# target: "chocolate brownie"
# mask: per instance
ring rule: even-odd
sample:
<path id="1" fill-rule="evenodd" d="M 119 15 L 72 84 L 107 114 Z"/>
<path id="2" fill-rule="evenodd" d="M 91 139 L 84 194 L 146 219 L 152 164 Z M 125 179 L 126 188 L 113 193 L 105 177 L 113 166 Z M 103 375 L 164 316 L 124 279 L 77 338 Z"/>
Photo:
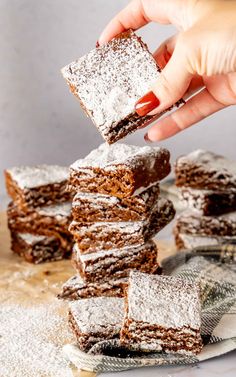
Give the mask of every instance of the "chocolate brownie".
<path id="1" fill-rule="evenodd" d="M 72 93 L 78 98 L 83 109 L 93 122 L 105 140 L 110 144 L 115 142 L 132 132 L 158 118 L 161 114 L 152 116 L 148 115 L 141 117 L 135 112 L 135 102 L 149 91 L 152 84 L 160 75 L 160 69 L 147 47 L 137 35 L 131 30 L 119 34 L 109 42 L 93 50 L 85 56 L 71 63 L 62 69 L 62 74 L 69 86 Z M 182 102 L 184 101 L 178 101 L 177 106 Z"/>
<path id="2" fill-rule="evenodd" d="M 215 190 L 236 189 L 236 162 L 228 160 L 228 159 L 215 153 L 202 150 L 197 150 L 189 154 L 178 158 L 175 164 L 176 186 L 186 186 L 194 188 Z"/>
<path id="3" fill-rule="evenodd" d="M 62 291 L 56 296 L 60 299 L 71 300 L 77 300 L 86 298 L 103 296 L 112 297 L 123 297 L 124 293 L 124 289 L 127 284 L 128 278 L 108 279 L 105 281 L 89 283 L 83 281 L 79 274 L 74 276 L 64 283 L 62 287 Z"/>
<path id="4" fill-rule="evenodd" d="M 201 319 L 200 290 L 199 286 L 184 278 L 169 276 L 161 276 L 145 274 L 137 271 L 132 271 L 130 276 L 125 298 L 126 308 L 126 312 L 120 337 L 122 344 L 132 349 L 142 351 L 157 351 L 174 352 L 191 355 L 198 354 L 202 348 L 202 342 L 200 333 Z"/>
<path id="5" fill-rule="evenodd" d="M 192 249 L 196 247 L 207 246 L 212 246 L 220 244 L 232 243 L 236 244 L 236 237 L 219 237 L 215 236 L 213 237 L 196 235 L 186 234 L 175 232 L 175 241 L 177 249 Z"/>
<path id="6" fill-rule="evenodd" d="M 192 210 L 186 210 L 177 217 L 176 224 L 176 232 L 185 234 L 185 233 L 194 235 L 195 234 L 203 236 L 230 236 L 228 237 L 236 236 L 236 212 L 232 212 L 225 214 L 217 216 L 203 216 L 196 211 Z"/>
<path id="7" fill-rule="evenodd" d="M 69 188 L 73 191 L 78 191 L 104 194 L 121 198 L 126 198 L 140 193 L 149 187 L 155 185 L 169 174 L 170 170 L 170 165 L 169 161 L 170 157 L 169 151 L 163 148 L 146 146 L 142 147 L 122 144 L 108 145 L 104 143 L 94 150 L 87 157 L 78 160 L 71 165 L 70 172 Z"/>
<path id="8" fill-rule="evenodd" d="M 68 258 L 71 254 L 71 243 L 66 243 L 66 239 L 63 246 L 60 239 L 56 237 L 51 236 L 35 235 L 24 233 L 11 232 L 11 247 L 12 251 L 16 253 L 20 256 L 24 258 L 28 262 L 38 264 L 44 262 L 50 262 L 60 260 L 64 258 Z"/>
<path id="9" fill-rule="evenodd" d="M 189 208 L 197 210 L 204 215 L 218 215 L 236 210 L 236 189 L 214 190 L 195 189 L 188 187 L 180 187 L 180 198 Z"/>
<path id="10" fill-rule="evenodd" d="M 60 238 L 67 243 L 71 238 L 71 246 L 72 244 L 72 237 L 68 230 L 69 225 L 71 221 L 71 202 L 67 202 L 46 206 L 35 208 L 31 210 L 25 211 L 20 210 L 13 202 L 10 202 L 7 209 L 8 223 L 9 229 L 19 233 L 29 233 L 38 235 L 43 234 L 41 235 L 54 236 Z"/>
<path id="11" fill-rule="evenodd" d="M 67 192 L 67 186 L 69 175 L 69 169 L 65 167 L 53 165 L 39 165 L 37 166 L 28 166 L 14 167 L 5 171 L 6 188 L 9 195 L 17 206 L 22 210 L 27 210 L 41 206 L 68 201 L 72 194 Z"/>
<path id="12" fill-rule="evenodd" d="M 72 207 L 72 214 L 75 221 L 91 222 L 108 221 L 112 222 L 127 221 L 137 221 L 146 219 L 149 216 L 153 206 L 156 201 L 159 194 L 159 185 L 155 185 L 144 191 L 141 194 L 121 199 L 116 197 L 102 194 L 95 194 L 78 192 L 73 200 Z"/>
<path id="13" fill-rule="evenodd" d="M 77 339 L 78 346 L 82 351 L 87 351 L 95 344 L 100 341 L 116 338 L 118 338 L 122 323 L 124 311 L 124 301 L 122 298 L 112 297 L 98 297 L 94 298 L 84 299 L 70 303 L 69 308 L 69 323 Z"/>
<path id="14" fill-rule="evenodd" d="M 81 253 L 92 253 L 103 249 L 105 250 L 117 248 L 122 248 L 126 246 L 138 245 L 146 242 L 164 227 L 173 219 L 175 212 L 172 202 L 166 199 L 159 198 L 155 204 L 149 217 L 145 220 L 130 222 L 105 222 L 85 223 L 73 221 L 70 225 L 69 229 L 73 235 L 75 240 L 78 244 Z"/>
<path id="15" fill-rule="evenodd" d="M 95 253 L 85 254 L 80 253 L 77 243 L 74 247 L 74 250 L 72 256 L 72 263 L 83 279 L 85 281 L 89 282 L 104 281 L 111 278 L 116 279 L 128 276 L 131 269 L 136 269 L 144 272 L 153 273 L 157 272 L 159 268 L 157 261 L 157 255 L 158 253 L 156 245 L 153 241 L 150 241 L 145 244 L 136 246 L 130 246 L 120 249 L 102 250 Z"/>

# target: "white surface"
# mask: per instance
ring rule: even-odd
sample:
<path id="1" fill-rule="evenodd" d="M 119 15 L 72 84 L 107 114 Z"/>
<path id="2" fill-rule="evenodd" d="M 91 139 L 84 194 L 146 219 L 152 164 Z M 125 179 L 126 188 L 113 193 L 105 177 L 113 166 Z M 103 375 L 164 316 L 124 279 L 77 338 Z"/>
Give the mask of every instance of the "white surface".
<path id="1" fill-rule="evenodd" d="M 85 54 L 94 47 L 100 32 L 111 17 L 126 4 L 128 0 L 90 0 L 86 1 L 78 0 L 59 0 L 55 1 L 47 0 L 36 1 L 28 0 L 0 0 L 0 23 L 1 27 L 0 40 L 0 120 L 1 124 L 0 131 L 1 146 L 0 151 L 0 170 L 6 167 L 23 164 L 39 164 L 43 163 L 70 164 L 78 158 L 82 158 L 101 143 L 102 139 L 95 127 L 82 111 L 78 102 L 69 91 L 65 81 L 61 76 L 60 69 L 68 63 Z M 190 128 L 183 133 L 161 144 L 169 148 L 173 159 L 180 154 L 186 153 L 198 148 L 209 149 L 236 160 L 235 143 L 236 130 L 235 126 L 236 108 L 231 107 L 203 121 L 197 126 Z M 153 25 L 144 29 L 140 33 L 153 51 L 163 40 L 174 32 L 173 27 L 161 25 Z M 141 130 L 126 139 L 128 143 L 144 145 L 143 136 L 146 130 Z M 0 191 L 3 192 L 3 178 L 0 180 Z"/>

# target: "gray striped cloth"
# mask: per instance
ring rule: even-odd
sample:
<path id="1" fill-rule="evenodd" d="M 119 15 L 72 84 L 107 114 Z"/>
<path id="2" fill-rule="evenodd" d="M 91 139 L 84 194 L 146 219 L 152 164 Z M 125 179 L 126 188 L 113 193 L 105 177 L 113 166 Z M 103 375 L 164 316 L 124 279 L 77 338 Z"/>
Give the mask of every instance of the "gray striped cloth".
<path id="1" fill-rule="evenodd" d="M 201 334 L 203 339 L 204 345 L 202 352 L 197 356 L 188 356 L 161 352 L 146 354 L 131 352 L 122 348 L 119 343 L 118 339 L 97 343 L 88 353 L 82 352 L 76 345 L 70 344 L 66 345 L 63 350 L 69 359 L 77 368 L 89 371 L 100 372 L 118 371 L 147 366 L 162 365 L 170 365 L 191 364 L 224 354 L 236 348 L 236 245 L 229 245 L 200 247 L 194 249 L 190 252 L 181 252 L 162 261 L 163 273 L 167 275 L 178 275 L 200 283 L 202 295 L 202 323 Z"/>

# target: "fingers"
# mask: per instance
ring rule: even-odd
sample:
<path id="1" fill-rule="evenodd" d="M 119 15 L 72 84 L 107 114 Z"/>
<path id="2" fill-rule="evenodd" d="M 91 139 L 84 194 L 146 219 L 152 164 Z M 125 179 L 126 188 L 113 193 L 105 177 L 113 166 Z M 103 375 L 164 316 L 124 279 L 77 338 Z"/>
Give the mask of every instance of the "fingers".
<path id="1" fill-rule="evenodd" d="M 153 56 L 157 63 L 160 68 L 163 69 L 169 61 L 173 53 L 175 46 L 177 38 L 177 35 L 175 35 L 171 37 L 163 42 L 153 54 Z"/>
<path id="2" fill-rule="evenodd" d="M 183 2 L 180 0 L 133 0 L 120 12 L 111 20 L 105 28 L 100 36 L 98 41 L 100 45 L 104 44 L 110 40 L 118 34 L 130 28 L 136 30 L 140 28 L 145 25 L 151 21 L 153 21 L 166 24 L 171 23 L 176 24 L 178 23 L 176 15 L 183 9 Z"/>
<path id="3" fill-rule="evenodd" d="M 186 51 L 187 47 L 187 43 L 183 42 L 188 39 L 183 37 L 178 37 L 173 54 L 168 62 L 165 66 L 157 80 L 150 89 L 150 92 L 141 98 L 136 104 L 135 109 L 139 116 L 143 116 L 149 113 L 152 115 L 162 112 L 173 105 L 184 96 L 189 86 L 194 75 L 187 70 L 188 64 Z"/>
<path id="4" fill-rule="evenodd" d="M 145 136 L 145 140 L 154 141 L 159 141 L 170 137 L 196 123 L 200 121 L 210 115 L 224 108 L 226 106 L 219 102 L 210 94 L 206 88 L 197 94 L 188 101 L 185 105 L 174 112 L 168 116 L 162 119 L 155 125 L 151 128 Z"/>

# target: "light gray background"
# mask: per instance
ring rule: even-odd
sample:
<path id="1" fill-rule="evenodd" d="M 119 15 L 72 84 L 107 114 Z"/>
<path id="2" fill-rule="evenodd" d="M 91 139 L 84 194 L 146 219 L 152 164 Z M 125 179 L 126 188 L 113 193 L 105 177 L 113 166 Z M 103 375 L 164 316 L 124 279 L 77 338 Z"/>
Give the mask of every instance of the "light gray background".
<path id="1" fill-rule="evenodd" d="M 78 158 L 82 157 L 95 147 L 99 145 L 102 139 L 95 128 L 81 110 L 78 102 L 70 93 L 60 73 L 61 67 L 84 54 L 94 47 L 99 34 L 109 19 L 128 2 L 124 0 L 113 1 L 109 0 L 34 0 L 0 0 L 0 136 L 1 140 L 0 157 L 0 170 L 14 165 L 25 164 L 50 163 L 69 164 Z M 231 107 L 211 117 L 181 134 L 161 144 L 170 149 L 173 158 L 181 154 L 200 147 L 216 151 L 235 159 L 235 123 L 236 107 Z M 173 27 L 167 26 L 150 25 L 139 32 L 153 51 L 160 42 L 174 32 Z M 124 141 L 142 145 L 144 131 L 139 131 Z M 4 190 L 2 174 L 0 184 L 0 193 Z"/>

